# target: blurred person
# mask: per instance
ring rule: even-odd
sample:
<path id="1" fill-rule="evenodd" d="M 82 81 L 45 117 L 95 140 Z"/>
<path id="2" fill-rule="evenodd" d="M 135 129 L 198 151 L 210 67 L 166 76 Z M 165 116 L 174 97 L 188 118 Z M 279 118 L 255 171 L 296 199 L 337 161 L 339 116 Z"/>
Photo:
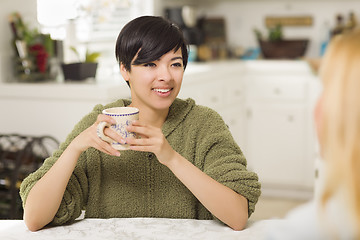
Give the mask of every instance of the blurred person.
<path id="1" fill-rule="evenodd" d="M 351 32 L 337 36 L 332 39 L 321 63 L 319 75 L 323 85 L 323 89 L 315 108 L 314 115 L 320 149 L 322 165 L 320 184 L 318 193 L 312 201 L 291 211 L 285 219 L 277 222 L 270 226 L 265 238 L 269 240 L 282 239 L 286 240 L 293 239 L 305 240 L 340 239 L 349 240 L 360 239 L 360 28 Z"/>

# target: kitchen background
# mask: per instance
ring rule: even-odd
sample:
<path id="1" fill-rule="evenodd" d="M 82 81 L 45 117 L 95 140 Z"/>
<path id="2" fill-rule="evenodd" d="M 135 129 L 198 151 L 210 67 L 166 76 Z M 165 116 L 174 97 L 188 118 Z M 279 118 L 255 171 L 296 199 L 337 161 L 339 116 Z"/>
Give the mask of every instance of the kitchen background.
<path id="1" fill-rule="evenodd" d="M 2 70 L 11 68 L 11 56 L 13 56 L 13 49 L 9 48 L 9 43 L 12 39 L 12 35 L 8 20 L 10 13 L 16 11 L 21 13 L 25 21 L 34 27 L 39 27 L 45 31 L 51 32 L 53 37 L 64 40 L 67 29 L 76 32 L 78 42 L 74 42 L 74 37 L 68 35 L 67 40 L 70 45 L 81 42 L 86 43 L 87 47 L 95 49 L 101 49 L 102 53 L 100 68 L 97 75 L 100 80 L 106 79 L 114 72 L 113 45 L 120 27 L 130 18 L 140 15 L 146 14 L 165 15 L 165 9 L 188 5 L 194 7 L 196 17 L 224 19 L 226 47 L 236 54 L 242 54 L 247 50 L 257 49 L 259 45 L 253 30 L 258 29 L 266 35 L 267 31 L 265 24 L 266 17 L 310 17 L 312 22 L 309 26 L 283 26 L 283 36 L 290 39 L 297 38 L 310 39 L 305 56 L 309 58 L 318 58 L 321 54 L 321 47 L 324 41 L 328 40 L 329 31 L 336 26 L 336 16 L 340 13 L 343 17 L 343 23 L 347 24 L 350 12 L 359 16 L 360 0 L 320 0 L 316 1 L 306 0 L 302 1 L 298 0 L 267 1 L 263 0 L 250 1 L 244 0 L 200 0 L 195 2 L 187 0 L 150 0 L 146 1 L 138 0 L 122 0 L 125 4 L 116 8 L 114 2 L 120 1 L 103 0 L 104 4 L 102 7 L 98 2 L 95 8 L 88 4 L 84 4 L 88 8 L 80 13 L 73 10 L 76 1 L 71 0 L 61 1 L 57 4 L 52 1 L 39 0 L 39 9 L 37 8 L 37 0 L 16 0 L 12 1 L 2 0 L 0 14 L 2 19 L 0 29 L 3 36 L 0 40 L 0 81 L 8 81 L 12 77 L 11 72 Z M 89 24 L 85 21 L 78 21 L 77 29 L 73 30 L 64 19 L 87 15 L 91 15 L 99 21 L 93 29 L 89 29 Z M 65 46 L 65 60 L 69 61 L 75 59 Z M 88 0 L 82 3 L 93 3 L 97 2 Z M 38 9 L 40 16 L 38 20 L 37 13 Z M 129 9 L 126 3 L 131 3 Z M 102 12 L 98 9 L 107 9 Z M 64 10 L 58 11 L 64 6 Z M 113 77 L 118 75 L 116 71 Z"/>
<path id="2" fill-rule="evenodd" d="M 121 27 L 132 18 L 144 14 L 170 16 L 176 21 L 179 7 L 189 6 L 185 23 L 181 23 L 192 44 L 190 63 L 185 73 L 181 97 L 193 97 L 199 103 L 213 108 L 221 114 L 247 157 L 250 170 L 258 172 L 263 188 L 263 193 L 252 219 L 259 219 L 284 216 L 289 210 L 316 195 L 317 177 L 320 167 L 312 116 L 313 107 L 321 88 L 316 72 L 325 44 L 330 39 L 330 32 L 335 29 L 337 16 L 342 14 L 344 26 L 349 23 L 351 13 L 360 18 L 360 0 L 284 0 L 280 1 L 264 0 L 182 0 L 115 0 L 81 1 L 82 7 L 76 0 L 2 0 L 0 10 L 0 89 L 0 108 L 3 114 L 0 120 L 0 146 L 4 140 L 3 134 L 42 135 L 51 135 L 61 142 L 71 130 L 74 124 L 97 103 L 106 103 L 121 97 L 129 97 L 128 88 L 120 76 L 114 54 L 114 44 Z M 12 44 L 14 35 L 9 23 L 9 16 L 17 11 L 29 27 L 40 29 L 45 33 L 51 33 L 51 37 L 58 40 L 59 53 L 55 56 L 52 70 L 55 74 L 48 78 L 30 82 L 14 74 L 15 49 Z M 282 26 L 283 39 L 308 39 L 308 44 L 304 56 L 287 59 L 264 59 L 254 30 L 261 32 L 265 38 L 269 35 L 265 22 L 279 17 L 284 21 L 298 20 L 297 24 Z M 65 79 L 60 64 L 78 61 L 70 46 L 74 46 L 82 56 L 88 50 L 100 52 L 96 78 L 73 81 Z M 5 163 L 0 163 L 0 192 L 9 190 L 9 175 L 3 175 Z M 0 201 L 0 216 L 11 200 Z M 11 182 L 15 190 L 9 196 L 16 196 L 18 178 Z M 207 35 L 197 34 L 201 26 L 206 29 Z M 194 24 L 194 20 L 200 19 L 203 25 Z M 5 152 L 0 151 L 3 160 Z"/>

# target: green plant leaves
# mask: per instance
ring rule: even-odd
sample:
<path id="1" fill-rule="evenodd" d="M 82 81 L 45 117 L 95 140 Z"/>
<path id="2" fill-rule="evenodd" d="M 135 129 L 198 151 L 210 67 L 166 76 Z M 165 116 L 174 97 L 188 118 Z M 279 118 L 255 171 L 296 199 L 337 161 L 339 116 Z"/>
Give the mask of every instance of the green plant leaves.
<path id="1" fill-rule="evenodd" d="M 85 62 L 97 62 L 97 60 L 100 56 L 101 55 L 100 52 L 89 52 L 88 50 L 86 51 Z"/>

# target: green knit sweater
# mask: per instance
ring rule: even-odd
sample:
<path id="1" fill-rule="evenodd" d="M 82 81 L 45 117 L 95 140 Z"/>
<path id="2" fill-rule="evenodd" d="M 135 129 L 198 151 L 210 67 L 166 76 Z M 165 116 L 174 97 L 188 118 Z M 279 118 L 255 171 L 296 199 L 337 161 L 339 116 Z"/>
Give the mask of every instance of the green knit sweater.
<path id="1" fill-rule="evenodd" d="M 153 153 L 128 150 L 121 152 L 121 156 L 117 157 L 105 154 L 93 148 L 89 148 L 81 154 L 79 159 L 67 186 L 61 205 L 52 223 L 56 225 L 72 222 L 80 215 L 82 208 L 86 210 L 85 217 L 90 218 L 152 217 L 173 218 L 214 219 L 214 217 L 174 175 L 167 167 L 161 164 Z M 170 108 L 169 114 L 162 128 L 163 133 L 172 147 L 185 158 L 214 179 L 237 192 L 248 199 L 249 207 L 248 211 L 250 216 L 254 209 L 260 193 L 260 184 L 255 173 L 247 171 L 245 158 L 219 114 L 207 107 L 196 105 L 192 99 L 182 100 L 176 99 Z M 71 141 L 79 134 L 95 122 L 98 115 L 106 108 L 120 106 L 127 106 L 132 102 L 124 99 L 104 106 L 98 105 L 78 123 L 58 150 L 53 153 L 36 172 L 29 175 L 23 182 L 20 189 L 20 194 L 24 204 L 32 187 L 53 165 Z"/>

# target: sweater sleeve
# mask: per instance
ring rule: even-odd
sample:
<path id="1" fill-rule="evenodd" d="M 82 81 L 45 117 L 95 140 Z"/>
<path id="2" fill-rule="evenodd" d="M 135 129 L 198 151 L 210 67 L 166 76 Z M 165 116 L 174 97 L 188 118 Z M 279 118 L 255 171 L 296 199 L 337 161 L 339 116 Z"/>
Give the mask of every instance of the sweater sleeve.
<path id="1" fill-rule="evenodd" d="M 261 186 L 256 173 L 247 170 L 247 161 L 240 148 L 233 138 L 227 126 L 219 114 L 210 109 L 206 109 L 205 114 L 202 115 L 202 124 L 199 141 L 197 148 L 197 155 L 200 159 L 203 158 L 203 171 L 212 178 L 243 196 L 248 200 L 248 211 L 249 217 L 254 212 L 256 204 L 261 193 Z"/>
<path id="2" fill-rule="evenodd" d="M 86 205 L 88 193 L 88 182 L 86 172 L 86 150 L 80 156 L 66 188 L 61 204 L 54 218 L 50 224 L 57 225 L 73 222 L 76 218 L 80 216 L 82 210 Z M 54 152 L 52 156 L 45 160 L 42 166 L 36 171 L 25 178 L 20 187 L 20 195 L 24 206 L 25 206 L 27 197 L 31 189 L 37 182 L 40 179 L 45 175 L 61 155 L 74 138 L 91 125 L 96 120 L 97 116 L 101 111 L 101 105 L 97 105 L 92 112 L 83 118 L 74 128 L 65 141 L 60 145 L 59 149 Z"/>

